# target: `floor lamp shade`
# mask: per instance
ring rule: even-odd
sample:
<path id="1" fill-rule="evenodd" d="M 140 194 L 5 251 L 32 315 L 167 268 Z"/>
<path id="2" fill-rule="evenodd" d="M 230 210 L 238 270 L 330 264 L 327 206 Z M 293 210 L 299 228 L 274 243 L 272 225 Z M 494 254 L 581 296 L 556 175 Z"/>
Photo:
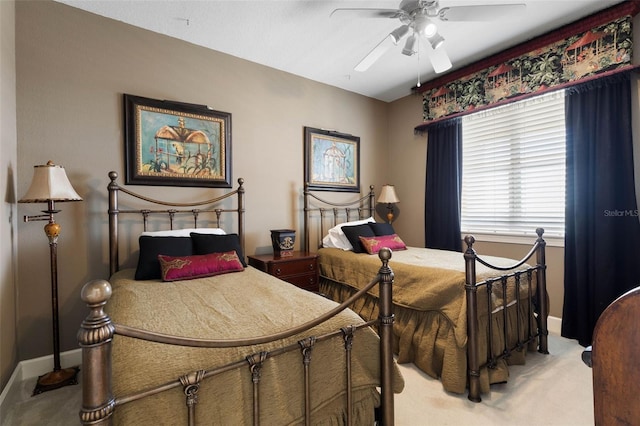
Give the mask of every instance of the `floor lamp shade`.
<path id="1" fill-rule="evenodd" d="M 55 209 L 55 202 L 78 201 L 83 200 L 73 188 L 66 175 L 64 168 L 50 161 L 45 165 L 34 166 L 34 172 L 31 184 L 27 192 L 18 202 L 23 203 L 47 203 L 47 209 L 42 211 L 43 215 L 24 216 L 24 221 L 47 221 L 44 227 L 45 234 L 49 240 L 51 275 L 51 290 L 52 314 L 54 370 L 39 377 L 34 390 L 34 395 L 68 385 L 77 384 L 78 367 L 62 369 L 60 363 L 59 325 L 58 312 L 57 247 L 57 242 L 60 231 L 60 225 L 55 222 L 54 215 L 60 211 Z"/>
<path id="2" fill-rule="evenodd" d="M 72 186 L 66 175 L 65 170 L 62 166 L 56 165 L 51 160 L 45 165 L 38 165 L 34 166 L 34 172 L 31 184 L 25 195 L 18 201 L 22 203 L 37 203 L 53 201 L 63 202 L 66 201 L 81 201 L 82 199 L 77 193 Z"/>

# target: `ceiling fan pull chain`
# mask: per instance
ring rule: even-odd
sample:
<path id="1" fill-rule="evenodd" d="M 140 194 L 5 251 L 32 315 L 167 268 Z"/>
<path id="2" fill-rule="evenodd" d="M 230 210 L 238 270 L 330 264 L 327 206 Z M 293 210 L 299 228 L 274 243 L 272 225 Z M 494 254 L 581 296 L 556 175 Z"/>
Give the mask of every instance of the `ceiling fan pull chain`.
<path id="1" fill-rule="evenodd" d="M 418 63 L 418 68 L 417 85 L 418 89 L 421 85 L 420 78 L 420 60 L 421 56 L 420 51 L 420 40 L 418 37 L 417 55 Z"/>

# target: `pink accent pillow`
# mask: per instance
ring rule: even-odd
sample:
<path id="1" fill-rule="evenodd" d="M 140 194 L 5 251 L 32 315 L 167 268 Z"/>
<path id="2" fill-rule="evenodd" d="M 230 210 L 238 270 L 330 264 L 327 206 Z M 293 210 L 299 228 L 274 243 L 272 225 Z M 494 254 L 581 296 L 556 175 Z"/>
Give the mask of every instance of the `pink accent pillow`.
<path id="1" fill-rule="evenodd" d="M 388 235 L 371 237 L 359 237 L 362 245 L 366 251 L 370 254 L 375 254 L 379 252 L 382 248 L 386 247 L 392 250 L 404 250 L 407 248 L 405 244 L 397 234 Z"/>
<path id="2" fill-rule="evenodd" d="M 181 256 L 174 256 L 158 255 L 158 259 L 161 267 L 161 274 L 163 281 L 170 281 L 191 279 L 217 275 L 231 272 L 242 271 L 244 268 L 236 253 L 233 249 L 232 251 L 221 253 L 212 253 L 203 255 Z"/>

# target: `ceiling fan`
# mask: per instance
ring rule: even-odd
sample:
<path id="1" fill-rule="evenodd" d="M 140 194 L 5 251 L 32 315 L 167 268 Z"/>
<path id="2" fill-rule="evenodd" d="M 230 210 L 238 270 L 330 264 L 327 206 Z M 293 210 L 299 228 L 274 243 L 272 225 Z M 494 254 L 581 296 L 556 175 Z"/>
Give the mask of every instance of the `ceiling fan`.
<path id="1" fill-rule="evenodd" d="M 399 19 L 402 25 L 395 29 L 371 50 L 356 66 L 353 70 L 361 72 L 365 71 L 383 55 L 392 45 L 396 45 L 409 34 L 402 51 L 404 55 L 411 56 L 419 52 L 419 45 L 424 39 L 426 48 L 431 50 L 429 56 L 431 62 L 436 73 L 441 73 L 451 68 L 452 64 L 444 48 L 444 39 L 440 34 L 434 20 L 467 22 L 474 21 L 485 21 L 497 19 L 505 15 L 523 10 L 526 4 L 501 4 L 440 7 L 438 0 L 402 0 L 398 9 L 350 8 L 339 8 L 334 10 L 330 16 L 354 16 L 369 18 L 386 18 Z"/>

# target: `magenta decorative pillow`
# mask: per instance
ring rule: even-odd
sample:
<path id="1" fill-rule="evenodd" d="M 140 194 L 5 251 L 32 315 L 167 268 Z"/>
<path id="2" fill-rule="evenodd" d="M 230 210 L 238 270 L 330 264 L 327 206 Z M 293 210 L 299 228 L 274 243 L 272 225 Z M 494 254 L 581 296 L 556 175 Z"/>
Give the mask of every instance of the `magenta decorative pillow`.
<path id="1" fill-rule="evenodd" d="M 362 245 L 366 251 L 370 254 L 374 254 L 378 253 L 380 249 L 386 247 L 392 250 L 404 250 L 407 248 L 405 244 L 397 234 L 393 234 L 391 235 L 387 235 L 371 237 L 359 237 Z"/>
<path id="2" fill-rule="evenodd" d="M 158 259 L 161 267 L 161 273 L 163 281 L 170 281 L 191 279 L 216 275 L 244 270 L 243 266 L 239 259 L 235 250 L 221 253 L 212 253 L 203 255 L 181 256 L 174 256 L 158 255 Z"/>

